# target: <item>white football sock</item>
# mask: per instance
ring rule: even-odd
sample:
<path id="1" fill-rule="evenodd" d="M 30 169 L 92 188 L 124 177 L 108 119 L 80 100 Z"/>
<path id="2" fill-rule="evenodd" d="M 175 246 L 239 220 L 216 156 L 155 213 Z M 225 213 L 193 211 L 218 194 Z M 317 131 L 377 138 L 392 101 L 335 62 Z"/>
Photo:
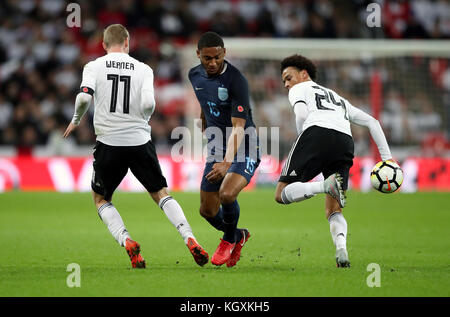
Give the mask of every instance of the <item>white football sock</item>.
<path id="1" fill-rule="evenodd" d="M 320 193 L 324 193 L 324 184 L 323 180 L 318 182 L 309 182 L 305 183 L 299 182 L 295 182 L 288 185 L 284 188 L 281 194 L 282 199 L 285 204 L 288 204 L 294 202 L 299 202 L 312 197 L 316 194 Z"/>
<path id="2" fill-rule="evenodd" d="M 160 199 L 159 203 L 159 207 L 164 211 L 167 217 L 174 226 L 178 231 L 182 237 L 185 243 L 187 243 L 188 238 L 191 237 L 195 239 L 192 232 L 191 228 L 187 220 L 181 207 L 175 199 L 174 200 L 171 196 L 167 196 Z"/>
<path id="3" fill-rule="evenodd" d="M 112 235 L 115 239 L 121 246 L 125 246 L 125 242 L 127 238 L 131 238 L 127 230 L 119 213 L 112 203 L 108 202 L 110 203 L 106 203 L 99 207 L 98 214 L 101 219 L 105 224 Z"/>
<path id="4" fill-rule="evenodd" d="M 330 232 L 334 243 L 337 249 L 343 248 L 346 249 L 347 226 L 347 223 L 342 213 L 343 212 L 333 212 L 335 213 L 331 214 L 328 220 L 330 224 Z"/>

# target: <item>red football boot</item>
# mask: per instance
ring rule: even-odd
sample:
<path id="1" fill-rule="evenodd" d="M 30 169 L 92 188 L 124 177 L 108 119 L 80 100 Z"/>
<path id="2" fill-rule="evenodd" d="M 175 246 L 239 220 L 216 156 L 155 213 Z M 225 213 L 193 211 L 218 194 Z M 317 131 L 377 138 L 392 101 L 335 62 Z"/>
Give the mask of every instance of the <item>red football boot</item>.
<path id="1" fill-rule="evenodd" d="M 236 244 L 228 242 L 222 239 L 220 239 L 221 241 L 213 256 L 212 255 L 211 263 L 215 265 L 219 266 L 227 262 L 231 255 L 233 251 Z"/>
<path id="2" fill-rule="evenodd" d="M 128 238 L 127 237 L 125 244 L 125 248 L 130 258 L 131 262 L 133 268 L 145 268 L 145 261 L 141 255 L 140 252 L 140 247 L 139 243 Z"/>
<path id="3" fill-rule="evenodd" d="M 207 252 L 200 246 L 194 238 L 188 238 L 187 246 L 193 256 L 196 263 L 201 266 L 205 265 L 208 261 L 209 257 Z"/>
<path id="4" fill-rule="evenodd" d="M 243 247 L 250 237 L 250 232 L 246 229 L 238 229 L 240 230 L 242 234 L 242 238 L 236 245 L 230 257 L 226 263 L 227 267 L 231 267 L 235 266 L 238 261 L 239 261 L 241 253 L 241 251 Z"/>

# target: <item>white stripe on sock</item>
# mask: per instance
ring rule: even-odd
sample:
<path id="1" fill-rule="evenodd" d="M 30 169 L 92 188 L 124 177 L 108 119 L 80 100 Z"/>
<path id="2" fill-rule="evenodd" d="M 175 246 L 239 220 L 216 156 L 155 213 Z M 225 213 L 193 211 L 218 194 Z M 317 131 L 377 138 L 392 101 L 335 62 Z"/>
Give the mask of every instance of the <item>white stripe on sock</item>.
<path id="1" fill-rule="evenodd" d="M 106 203 L 98 208 L 98 213 L 100 217 L 107 227 L 111 234 L 118 243 L 123 247 L 127 238 L 131 237 L 126 229 L 122 219 L 119 213 L 112 203 Z"/>
<path id="2" fill-rule="evenodd" d="M 182 237 L 186 244 L 189 237 L 195 238 L 193 235 L 192 230 L 187 220 L 181 207 L 175 199 L 170 196 L 166 196 L 160 200 L 159 205 L 166 215 L 169 220 L 178 231 Z"/>

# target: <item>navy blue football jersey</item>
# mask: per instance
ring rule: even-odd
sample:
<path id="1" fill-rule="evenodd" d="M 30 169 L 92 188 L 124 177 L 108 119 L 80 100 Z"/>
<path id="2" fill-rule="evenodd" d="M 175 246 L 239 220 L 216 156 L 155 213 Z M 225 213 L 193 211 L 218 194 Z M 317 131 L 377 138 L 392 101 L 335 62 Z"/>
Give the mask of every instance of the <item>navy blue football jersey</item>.
<path id="1" fill-rule="evenodd" d="M 204 114 L 206 121 L 206 127 L 217 127 L 222 130 L 223 136 L 222 149 L 225 150 L 228 138 L 232 125 L 231 118 L 234 117 L 246 119 L 245 127 L 246 131 L 254 131 L 247 135 L 246 133 L 246 149 L 249 145 L 249 139 L 257 139 L 255 126 L 252 117 L 252 112 L 250 107 L 248 83 L 246 79 L 239 70 L 225 60 L 224 70 L 218 75 L 209 77 L 204 67 L 200 64 L 190 70 L 188 76 Z M 253 126 L 254 129 L 246 129 Z M 208 143 L 212 140 L 208 138 Z"/>

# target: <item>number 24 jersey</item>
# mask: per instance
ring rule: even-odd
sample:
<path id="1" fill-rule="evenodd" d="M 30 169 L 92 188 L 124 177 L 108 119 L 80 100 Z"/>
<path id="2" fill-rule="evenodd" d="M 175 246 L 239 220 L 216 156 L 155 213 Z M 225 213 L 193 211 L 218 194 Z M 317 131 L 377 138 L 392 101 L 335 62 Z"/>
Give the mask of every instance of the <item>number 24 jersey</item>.
<path id="1" fill-rule="evenodd" d="M 303 126 L 303 131 L 312 126 L 317 126 L 330 129 L 333 129 L 351 136 L 350 122 L 355 113 L 360 111 L 351 105 L 347 100 L 328 88 L 319 85 L 313 81 L 307 81 L 294 85 L 289 91 L 289 100 L 292 106 L 300 105 L 303 109 L 302 110 L 306 117 Z"/>

